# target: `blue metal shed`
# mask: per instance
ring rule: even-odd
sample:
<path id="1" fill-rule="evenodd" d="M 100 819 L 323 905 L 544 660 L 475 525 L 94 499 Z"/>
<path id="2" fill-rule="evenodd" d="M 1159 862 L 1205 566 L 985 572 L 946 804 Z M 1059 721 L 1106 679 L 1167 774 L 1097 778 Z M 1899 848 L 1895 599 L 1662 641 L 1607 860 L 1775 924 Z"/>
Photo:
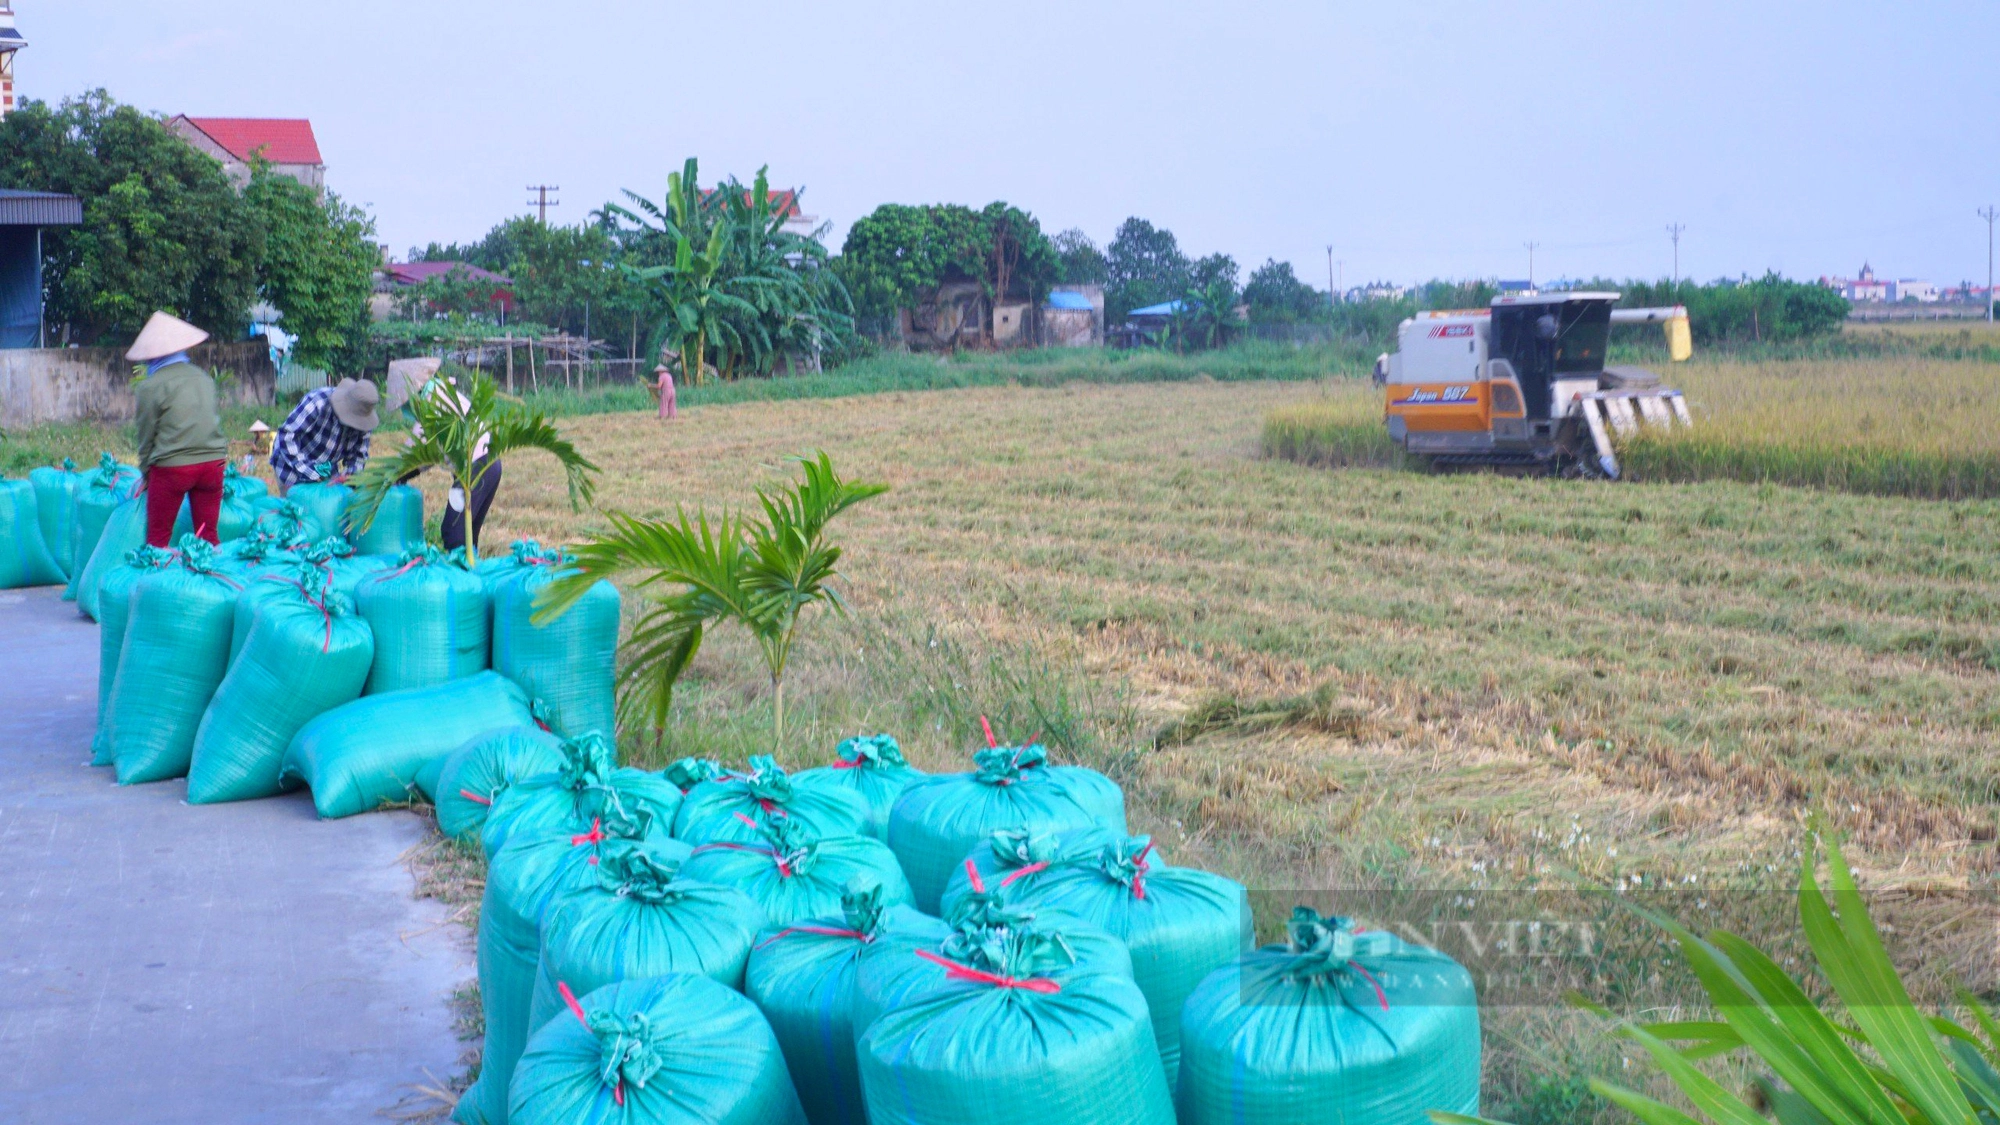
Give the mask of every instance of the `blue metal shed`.
<path id="1" fill-rule="evenodd" d="M 59 193 L 0 189 L 0 348 L 32 348 L 42 346 L 43 293 L 41 231 L 44 227 L 76 225 L 82 223 L 82 203 L 77 197 Z"/>

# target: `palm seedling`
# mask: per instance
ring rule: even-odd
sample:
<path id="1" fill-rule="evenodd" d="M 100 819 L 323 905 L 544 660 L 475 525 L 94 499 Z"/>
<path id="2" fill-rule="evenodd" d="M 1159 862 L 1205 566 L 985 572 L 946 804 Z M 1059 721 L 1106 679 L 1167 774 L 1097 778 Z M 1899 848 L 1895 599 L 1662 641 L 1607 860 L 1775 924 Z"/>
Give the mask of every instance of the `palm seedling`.
<path id="1" fill-rule="evenodd" d="M 492 380 L 474 369 L 461 374 L 440 394 L 418 394 L 408 401 L 417 425 L 407 442 L 392 456 L 371 458 L 363 472 L 355 478 L 350 520 L 357 531 L 365 531 L 373 522 L 391 486 L 433 466 L 444 469 L 468 500 L 493 464 L 514 451 L 538 448 L 556 458 L 564 470 L 572 509 L 579 509 L 592 498 L 597 467 L 577 450 L 544 414 L 501 394 Z M 467 562 L 477 563 L 477 549 L 468 519 Z M 488 439 L 485 459 L 475 456 L 483 438 Z"/>
<path id="2" fill-rule="evenodd" d="M 1828 846 L 1831 898 L 1822 893 L 1815 874 L 1817 846 L 1804 855 L 1798 895 L 1800 916 L 1814 962 L 1840 1004 L 1823 1008 L 1770 957 L 1740 937 L 1719 930 L 1703 938 L 1663 917 L 1654 919 L 1675 939 L 1720 1019 L 1625 1025 L 1617 1033 L 1644 1048 L 1680 1090 L 1699 1117 L 1625 1087 L 1593 1080 L 1590 1087 L 1648 1125 L 1841 1125 L 1989 1125 L 2000 1120 L 2000 1026 L 1976 997 L 1961 991 L 1959 998 L 1978 1030 L 1918 1008 L 1901 981 L 1837 846 Z M 1755 1080 L 1758 1098 L 1770 1117 L 1695 1065 L 1698 1059 L 1748 1051 L 1768 1074 Z M 1435 1111 L 1430 1116 L 1441 1125 L 1478 1125 L 1479 1119 Z"/>
<path id="3" fill-rule="evenodd" d="M 804 478 L 773 489 L 757 489 L 762 515 L 710 517 L 679 510 L 674 520 L 643 519 L 619 512 L 608 513 L 612 528 L 575 549 L 575 565 L 537 595 L 535 621 L 539 624 L 560 615 L 597 581 L 620 575 L 639 575 L 635 588 L 650 602 L 626 642 L 619 705 L 624 715 L 662 732 L 676 683 L 698 651 L 706 631 L 728 620 L 742 625 L 754 639 L 773 686 L 775 738 L 783 738 L 784 679 L 804 609 L 817 604 L 845 610 L 834 584 L 843 550 L 827 541 L 828 524 L 850 507 L 888 491 L 886 485 L 842 480 L 825 452 L 797 459 Z"/>

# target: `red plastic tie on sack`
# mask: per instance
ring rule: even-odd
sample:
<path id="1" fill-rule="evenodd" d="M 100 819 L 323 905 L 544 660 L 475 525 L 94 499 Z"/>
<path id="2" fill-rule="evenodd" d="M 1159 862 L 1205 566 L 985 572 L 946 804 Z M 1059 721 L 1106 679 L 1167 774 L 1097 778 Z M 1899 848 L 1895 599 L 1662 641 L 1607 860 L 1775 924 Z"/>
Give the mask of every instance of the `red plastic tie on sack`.
<path id="1" fill-rule="evenodd" d="M 968 858 L 964 862 L 964 867 L 966 871 L 971 885 L 974 892 L 982 894 L 987 892 L 981 875 L 972 859 Z"/>
<path id="2" fill-rule="evenodd" d="M 753 950 L 760 950 L 790 935 L 802 933 L 815 935 L 852 938 L 864 942 L 873 942 L 873 935 L 857 930 L 807 925 L 800 925 L 784 929 L 754 946 Z"/>
<path id="3" fill-rule="evenodd" d="M 1051 865 L 1046 861 L 1039 861 L 1024 866 L 1014 871 L 1001 881 L 1000 887 L 1005 888 L 1017 880 L 1032 874 L 1048 869 Z"/>
<path id="4" fill-rule="evenodd" d="M 793 873 L 787 861 L 773 848 L 727 841 L 719 841 L 701 845 L 693 848 L 691 854 L 697 855 L 709 850 L 732 850 L 758 853 L 770 856 L 783 876 L 789 878 Z"/>
<path id="5" fill-rule="evenodd" d="M 579 846 L 585 844 L 593 844 L 601 842 L 606 838 L 601 828 L 601 821 L 597 818 L 593 818 L 591 830 L 587 833 L 572 836 L 570 842 L 572 846 Z"/>
<path id="6" fill-rule="evenodd" d="M 1367 970 L 1357 962 L 1350 960 L 1347 964 L 1363 976 L 1371 985 L 1383 1010 L 1387 1011 L 1390 1007 L 1385 991 L 1377 979 Z"/>
<path id="7" fill-rule="evenodd" d="M 985 715 L 980 715 L 980 721 L 987 743 L 989 749 L 993 748 L 997 748 L 998 744 L 994 734 L 992 728 Z"/>
<path id="8" fill-rule="evenodd" d="M 558 987 L 561 995 L 569 1009 L 586 1029 L 596 1034 L 589 1024 L 583 1009 L 566 982 L 558 982 Z M 622 1080 L 613 1089 L 614 1103 L 623 1107 Z"/>
<path id="9" fill-rule="evenodd" d="M 1131 884 L 1134 898 L 1141 901 L 1145 900 L 1145 891 L 1144 880 L 1146 875 L 1150 870 L 1150 865 L 1145 858 L 1152 850 L 1153 846 L 1150 839 L 1147 844 L 1134 858 L 1135 873 Z"/>
<path id="10" fill-rule="evenodd" d="M 926 950 L 919 949 L 914 951 L 918 956 L 945 968 L 947 980 L 964 980 L 1044 994 L 1052 994 L 1061 992 L 1061 984 L 1052 978 L 1014 978 L 984 971 L 967 966 Z"/>
<path id="11" fill-rule="evenodd" d="M 493 802 L 491 798 L 485 797 L 463 788 L 458 790 L 458 795 L 479 804 L 487 806 L 491 806 Z"/>

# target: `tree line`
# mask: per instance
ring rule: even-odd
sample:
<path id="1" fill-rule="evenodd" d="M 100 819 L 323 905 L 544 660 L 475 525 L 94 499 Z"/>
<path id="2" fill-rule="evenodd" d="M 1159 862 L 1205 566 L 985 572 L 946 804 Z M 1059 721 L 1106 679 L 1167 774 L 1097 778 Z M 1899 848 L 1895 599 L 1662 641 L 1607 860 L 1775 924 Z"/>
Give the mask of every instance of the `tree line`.
<path id="1" fill-rule="evenodd" d="M 1189 254 L 1171 230 L 1136 216 L 1125 220 L 1102 247 L 1075 227 L 1049 235 L 1033 213 L 1001 200 L 983 206 L 884 204 L 852 225 L 837 255 L 825 246 L 826 229 L 795 230 L 801 190 L 773 191 L 763 170 L 748 185 L 731 176 L 703 191 L 696 162 L 689 159 L 659 200 L 629 190 L 576 225 L 550 225 L 528 216 L 505 219 L 476 242 L 411 248 L 409 260 L 464 262 L 508 278 L 519 329 L 591 337 L 639 359 L 663 358 L 690 377 L 760 375 L 838 363 L 894 335 L 898 313 L 919 307 L 952 283 L 969 286 L 990 302 L 1042 303 L 1058 285 L 1102 285 L 1108 324 L 1121 324 L 1133 310 L 1164 305 L 1174 347 L 1218 347 L 1258 325 L 1317 324 L 1337 338 L 1388 345 L 1400 321 L 1422 309 L 1483 307 L 1496 293 L 1488 283 L 1433 280 L 1385 299 L 1339 300 L 1299 278 L 1290 263 L 1268 260 L 1247 276 L 1228 253 Z M 493 283 L 455 272 L 402 291 L 398 309 L 418 333 L 370 330 L 369 299 L 380 260 L 371 217 L 331 192 L 318 193 L 260 167 L 240 192 L 217 165 L 148 116 L 97 91 L 52 106 L 30 99 L 0 123 L 0 183 L 80 196 L 85 222 L 46 232 L 47 317 L 60 343 L 129 339 L 155 307 L 172 310 L 226 339 L 240 335 L 257 300 L 276 306 L 303 362 L 345 374 L 500 319 Z M 1760 279 L 1693 284 L 1593 281 L 1590 286 L 1623 290 L 1627 304 L 1687 304 L 1697 342 L 1792 341 L 1838 330 L 1848 304 L 1832 291 L 1770 274 Z"/>

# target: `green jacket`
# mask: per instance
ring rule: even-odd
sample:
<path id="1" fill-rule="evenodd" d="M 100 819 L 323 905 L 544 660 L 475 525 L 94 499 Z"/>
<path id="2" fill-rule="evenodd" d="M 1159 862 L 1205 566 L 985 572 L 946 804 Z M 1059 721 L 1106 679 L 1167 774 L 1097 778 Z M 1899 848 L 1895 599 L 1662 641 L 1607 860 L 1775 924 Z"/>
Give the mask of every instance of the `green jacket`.
<path id="1" fill-rule="evenodd" d="M 156 466 L 175 467 L 227 459 L 228 442 L 221 428 L 215 383 L 208 373 L 191 363 L 176 363 L 160 369 L 140 382 L 136 389 L 136 440 L 139 466 L 143 472 Z"/>

